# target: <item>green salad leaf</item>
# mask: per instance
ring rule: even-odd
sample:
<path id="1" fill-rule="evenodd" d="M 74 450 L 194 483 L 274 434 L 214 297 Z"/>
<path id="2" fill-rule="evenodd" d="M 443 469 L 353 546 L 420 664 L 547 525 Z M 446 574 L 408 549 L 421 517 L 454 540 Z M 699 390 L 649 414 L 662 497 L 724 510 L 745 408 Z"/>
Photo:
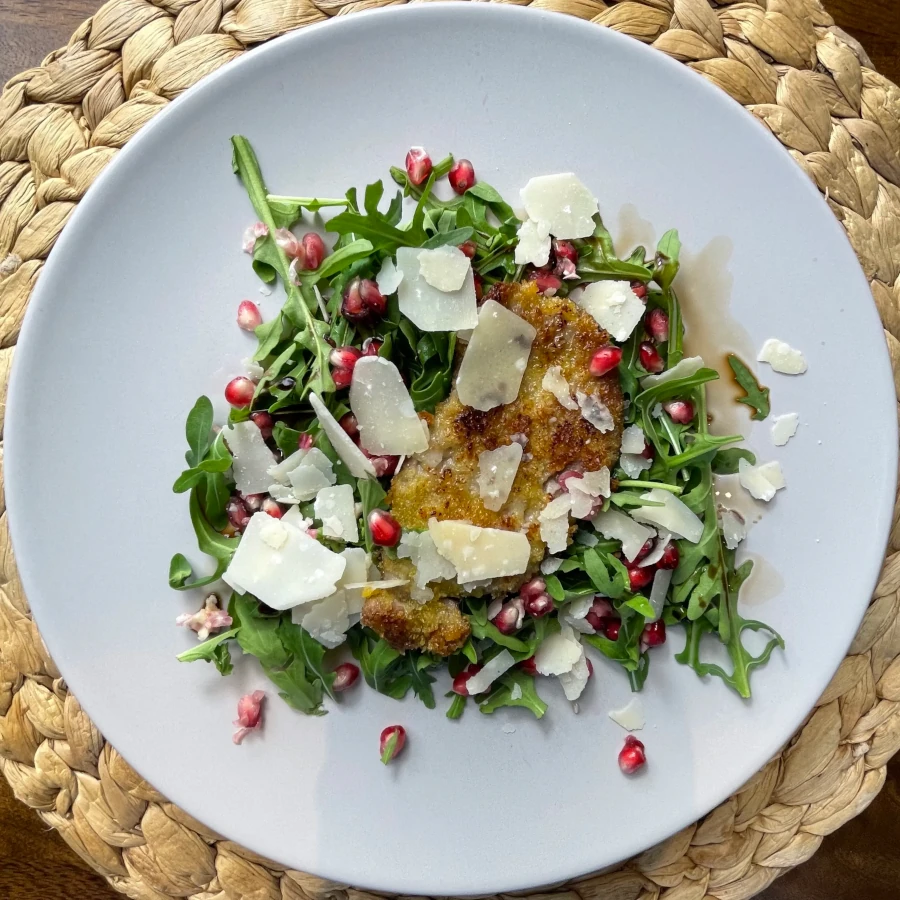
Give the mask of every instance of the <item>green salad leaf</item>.
<path id="1" fill-rule="evenodd" d="M 742 360 L 734 354 L 728 354 L 727 361 L 734 375 L 735 380 L 744 392 L 745 396 L 739 398 L 738 402 L 747 405 L 754 411 L 751 416 L 752 419 L 761 421 L 767 418 L 770 412 L 770 391 L 768 387 L 761 386 L 752 372 Z"/>

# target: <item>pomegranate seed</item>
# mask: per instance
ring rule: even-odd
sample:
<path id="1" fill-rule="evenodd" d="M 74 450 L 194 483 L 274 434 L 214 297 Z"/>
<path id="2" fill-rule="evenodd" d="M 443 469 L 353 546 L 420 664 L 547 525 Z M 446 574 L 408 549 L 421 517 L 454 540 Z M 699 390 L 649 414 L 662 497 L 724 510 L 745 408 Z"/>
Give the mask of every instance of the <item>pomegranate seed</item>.
<path id="1" fill-rule="evenodd" d="M 659 308 L 655 308 L 648 314 L 646 322 L 647 329 L 653 339 L 658 343 L 663 343 L 668 341 L 669 337 L 669 318 L 666 312 Z"/>
<path id="2" fill-rule="evenodd" d="M 327 252 L 324 242 L 318 234 L 311 232 L 304 235 L 302 242 L 302 247 L 305 253 L 305 265 L 301 267 L 310 270 L 314 270 L 319 268 Z"/>
<path id="3" fill-rule="evenodd" d="M 525 602 L 541 595 L 546 592 L 546 584 L 542 578 L 535 578 L 524 584 L 520 589 L 520 595 Z"/>
<path id="4" fill-rule="evenodd" d="M 307 433 L 301 433 L 298 438 L 298 449 L 304 450 L 308 450 L 312 448 L 314 444 L 314 441 L 312 435 Z"/>
<path id="5" fill-rule="evenodd" d="M 350 688 L 358 679 L 360 672 L 359 667 L 349 662 L 338 665 L 334 671 L 335 678 L 332 684 L 332 690 L 335 692 L 342 692 Z"/>
<path id="6" fill-rule="evenodd" d="M 631 288 L 634 294 L 643 301 L 647 297 L 648 291 L 647 285 L 644 284 L 638 281 L 631 282 Z"/>
<path id="7" fill-rule="evenodd" d="M 653 581 L 653 571 L 652 567 L 644 567 L 632 566 L 627 569 L 629 578 L 630 588 L 633 591 L 638 591 L 647 586 Z"/>
<path id="8" fill-rule="evenodd" d="M 452 684 L 452 691 L 462 696 L 469 696 L 467 685 L 469 680 L 483 668 L 480 664 L 470 664 L 464 672 L 462 672 L 455 677 Z"/>
<path id="9" fill-rule="evenodd" d="M 616 369 L 622 358 L 622 351 L 620 347 L 609 345 L 600 348 L 596 351 L 591 359 L 589 366 L 590 374 L 596 377 L 600 377 Z"/>
<path id="10" fill-rule="evenodd" d="M 605 624 L 604 619 L 596 614 L 591 609 L 585 614 L 585 619 L 591 626 L 595 632 L 605 632 Z"/>
<path id="11" fill-rule="evenodd" d="M 625 738 L 625 744 L 618 756 L 618 762 L 620 770 L 627 775 L 633 774 L 643 767 L 646 763 L 645 749 L 643 743 L 632 735 Z"/>
<path id="12" fill-rule="evenodd" d="M 664 361 L 654 346 L 649 342 L 645 341 L 640 344 L 639 351 L 639 357 L 641 365 L 647 372 L 655 374 L 662 372 L 665 367 Z"/>
<path id="13" fill-rule="evenodd" d="M 246 508 L 251 512 L 259 511 L 262 507 L 263 502 L 267 499 L 267 495 L 263 493 L 239 495 L 241 500 Z"/>
<path id="14" fill-rule="evenodd" d="M 380 737 L 379 752 L 381 757 L 381 761 L 386 765 L 399 755 L 405 746 L 406 736 L 406 732 L 402 725 L 394 725 L 386 728 L 382 731 Z"/>
<path id="15" fill-rule="evenodd" d="M 540 618 L 553 611 L 555 607 L 552 599 L 548 593 L 542 593 L 525 601 L 525 611 L 534 618 Z"/>
<path id="16" fill-rule="evenodd" d="M 237 710 L 238 717 L 233 723 L 238 729 L 233 736 L 233 742 L 240 745 L 245 737 L 254 730 L 260 727 L 262 722 L 262 703 L 265 697 L 265 691 L 256 691 L 240 698 Z"/>
<path id="17" fill-rule="evenodd" d="M 358 436 L 358 422 L 356 417 L 351 411 L 342 416 L 338 423 L 350 438 Z"/>
<path id="18" fill-rule="evenodd" d="M 562 491 L 568 493 L 569 489 L 567 485 L 570 480 L 583 478 L 583 473 L 573 470 L 566 470 L 557 477 L 557 481 L 559 484 Z"/>
<path id="19" fill-rule="evenodd" d="M 362 345 L 362 356 L 377 356 L 379 353 L 383 345 L 383 340 L 375 337 L 370 337 L 365 339 Z"/>
<path id="20" fill-rule="evenodd" d="M 357 362 L 363 355 L 361 351 L 355 347 L 349 346 L 342 346 L 331 351 L 329 358 L 331 365 L 336 368 L 344 368 L 352 370 Z"/>
<path id="21" fill-rule="evenodd" d="M 601 618 L 613 618 L 615 615 L 615 611 L 609 600 L 604 597 L 595 597 L 591 610 L 594 614 Z"/>
<path id="22" fill-rule="evenodd" d="M 662 556 L 656 566 L 661 569 L 674 569 L 678 566 L 680 555 L 677 547 L 674 543 L 670 543 L 665 549 Z"/>
<path id="23" fill-rule="evenodd" d="M 237 315 L 237 324 L 241 329 L 252 333 L 263 322 L 260 311 L 257 305 L 249 300 L 244 300 L 239 305 Z"/>
<path id="24" fill-rule="evenodd" d="M 538 292 L 547 297 L 554 296 L 562 285 L 561 279 L 552 273 L 542 269 L 538 269 L 531 273 L 530 277 L 537 285 Z"/>
<path id="25" fill-rule="evenodd" d="M 536 676 L 539 674 L 537 670 L 534 655 L 522 661 L 520 665 L 521 670 L 527 674 L 532 676 Z"/>
<path id="26" fill-rule="evenodd" d="M 378 546 L 393 547 L 399 543 L 402 532 L 401 526 L 393 516 L 384 510 L 376 509 L 369 514 L 368 523 L 373 542 Z"/>
<path id="27" fill-rule="evenodd" d="M 557 262 L 562 259 L 569 261 L 573 264 L 577 264 L 578 260 L 578 252 L 574 244 L 566 240 L 558 240 L 554 239 L 551 246 L 553 257 Z"/>
<path id="28" fill-rule="evenodd" d="M 371 461 L 377 477 L 379 478 L 391 476 L 395 473 L 399 460 L 399 456 L 368 456 Z"/>
<path id="29" fill-rule="evenodd" d="M 483 286 L 483 281 L 481 277 L 478 273 L 474 273 L 474 282 L 476 301 L 480 303 L 482 300 L 484 295 Z"/>
<path id="30" fill-rule="evenodd" d="M 653 547 L 653 539 L 648 539 L 642 547 L 635 558 L 633 563 L 636 563 L 640 561 L 648 555 Z"/>
<path id="31" fill-rule="evenodd" d="M 233 495 L 226 505 L 225 512 L 231 526 L 238 532 L 243 532 L 250 520 L 250 513 L 239 496 Z"/>
<path id="32" fill-rule="evenodd" d="M 278 228 L 273 235 L 276 244 L 288 257 L 294 260 L 298 260 L 298 264 L 301 268 L 305 268 L 305 250 L 300 240 L 289 230 L 285 228 Z"/>
<path id="33" fill-rule="evenodd" d="M 422 146 L 417 146 L 410 149 L 406 156 L 406 170 L 409 180 L 413 185 L 418 186 L 424 183 L 428 178 L 431 173 L 433 167 L 431 158 Z"/>
<path id="34" fill-rule="evenodd" d="M 463 194 L 474 185 L 476 180 L 473 165 L 469 160 L 465 159 L 455 161 L 448 174 L 448 179 L 453 190 L 458 194 Z"/>
<path id="35" fill-rule="evenodd" d="M 646 643 L 649 647 L 663 645 L 666 640 L 666 628 L 665 624 L 661 619 L 645 626 L 642 635 L 642 641 Z"/>
<path id="36" fill-rule="evenodd" d="M 245 408 L 251 403 L 255 392 L 255 385 L 250 379 L 244 376 L 238 376 L 230 381 L 226 386 L 224 394 L 226 400 L 232 407 L 239 408 Z"/>
<path id="37" fill-rule="evenodd" d="M 663 408 L 673 422 L 680 424 L 687 424 L 691 423 L 694 417 L 694 409 L 693 404 L 688 401 L 678 400 L 674 400 L 663 404 Z"/>
<path id="38" fill-rule="evenodd" d="M 264 439 L 268 439 L 272 436 L 274 423 L 273 417 L 268 412 L 260 411 L 251 414 L 250 418 L 259 429 Z"/>
<path id="39" fill-rule="evenodd" d="M 352 380 L 352 369 L 342 368 L 337 368 L 332 370 L 332 378 L 335 385 L 336 389 L 340 390 L 350 387 Z"/>
<path id="40" fill-rule="evenodd" d="M 619 634 L 621 625 L 621 621 L 618 619 L 605 620 L 605 636 L 612 641 L 617 641 Z"/>
<path id="41" fill-rule="evenodd" d="M 367 279 L 353 278 L 344 289 L 341 311 L 342 315 L 350 321 L 363 322 L 379 318 L 383 315 L 386 309 L 386 301 L 374 281 Z"/>
<path id="42" fill-rule="evenodd" d="M 271 498 L 268 498 L 262 502 L 261 510 L 271 517 L 276 519 L 280 519 L 284 516 L 284 511 L 278 502 Z"/>
<path id="43" fill-rule="evenodd" d="M 473 240 L 465 242 L 458 247 L 468 259 L 473 259 L 477 251 L 477 247 Z"/>
<path id="44" fill-rule="evenodd" d="M 645 438 L 645 443 L 643 451 L 641 452 L 641 456 L 646 459 L 652 460 L 655 456 L 655 451 L 653 446 L 651 442 Z"/>
<path id="45" fill-rule="evenodd" d="M 588 672 L 588 676 L 589 678 L 593 676 L 594 670 L 593 665 L 590 659 L 586 658 L 585 661 L 587 666 Z"/>
<path id="46" fill-rule="evenodd" d="M 499 612 L 491 621 L 494 626 L 504 635 L 513 634 L 521 626 L 521 622 L 524 615 L 524 602 L 520 596 L 503 604 Z"/>

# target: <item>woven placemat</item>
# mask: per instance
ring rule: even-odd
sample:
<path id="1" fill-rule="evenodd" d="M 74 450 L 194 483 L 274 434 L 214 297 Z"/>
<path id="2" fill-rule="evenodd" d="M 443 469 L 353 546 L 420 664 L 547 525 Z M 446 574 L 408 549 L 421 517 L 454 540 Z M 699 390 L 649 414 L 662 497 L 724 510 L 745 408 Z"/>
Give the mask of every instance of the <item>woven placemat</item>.
<path id="1" fill-rule="evenodd" d="M 30 293 L 59 232 L 93 180 L 147 121 L 188 87 L 254 45 L 327 18 L 396 2 L 383 0 L 111 0 L 77 31 L 68 46 L 10 81 L 0 97 L 0 393 L 4 394 L 14 348 Z M 900 345 L 900 90 L 874 71 L 861 46 L 834 27 L 818 0 L 723 1 L 714 6 L 706 0 L 535 0 L 531 5 L 581 17 L 651 44 L 718 84 L 768 126 L 820 188 L 845 227 L 871 285 L 899 381 Z M 145 783 L 101 736 L 63 683 L 38 634 L 16 573 L 0 489 L 0 769 L 16 793 L 117 889 L 139 900 L 242 898 L 257 900 L 367 900 L 370 894 L 279 867 L 208 831 Z M 813 855 L 825 836 L 865 809 L 884 784 L 886 763 L 900 746 L 900 513 L 896 505 L 889 554 L 871 605 L 848 656 L 800 732 L 746 787 L 702 820 L 616 870 L 532 895 L 530 900 L 743 900 Z M 734 171 L 735 192 L 740 192 L 740 171 Z"/>

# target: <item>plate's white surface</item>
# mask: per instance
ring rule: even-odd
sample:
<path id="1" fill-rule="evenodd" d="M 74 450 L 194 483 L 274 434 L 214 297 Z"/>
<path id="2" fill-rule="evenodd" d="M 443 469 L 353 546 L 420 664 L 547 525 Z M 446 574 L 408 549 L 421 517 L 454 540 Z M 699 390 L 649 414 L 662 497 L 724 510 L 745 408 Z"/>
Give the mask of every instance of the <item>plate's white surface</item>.
<path id="1" fill-rule="evenodd" d="M 289 36 L 242 58 L 173 105 L 134 140 L 83 201 L 41 277 L 18 348 L 7 425 L 7 493 L 19 569 L 41 631 L 72 689 L 110 741 L 158 789 L 216 831 L 293 867 L 361 886 L 407 893 L 479 893 L 541 885 L 609 865 L 671 834 L 724 799 L 778 750 L 817 698 L 848 646 L 877 575 L 893 504 L 896 452 L 893 388 L 878 319 L 850 246 L 811 183 L 763 128 L 724 95 L 676 63 L 620 35 L 561 16 L 474 4 L 463 7 L 424 6 L 351 17 Z M 510 197 L 533 174 L 573 170 L 594 188 L 613 233 L 637 212 L 659 232 L 675 225 L 689 253 L 733 244 L 719 261 L 731 278 L 731 312 L 749 331 L 754 348 L 773 335 L 805 350 L 810 373 L 795 380 L 764 371 L 776 413 L 798 411 L 804 424 L 786 449 L 772 448 L 766 422 L 750 438 L 760 457 L 782 459 L 788 483 L 749 545 L 780 575 L 781 590 L 751 611 L 783 632 L 789 647 L 754 677 L 754 700 L 745 704 L 717 681 L 704 683 L 670 657 L 683 643 L 679 630 L 654 658 L 646 697 L 649 768 L 635 780 L 620 776 L 615 762 L 624 734 L 606 715 L 629 697 L 624 676 L 594 656 L 596 674 L 575 716 L 555 684 L 541 684 L 552 710 L 540 723 L 518 709 L 451 722 L 412 699 L 401 705 L 361 686 L 324 718 L 304 718 L 270 695 L 264 735 L 235 748 L 230 742 L 236 699 L 246 689 L 269 687 L 253 661 L 241 662 L 234 677 L 222 680 L 207 664 L 180 665 L 174 655 L 193 641 L 173 620 L 198 601 L 166 588 L 167 561 L 178 550 L 197 558 L 185 501 L 169 489 L 183 462 L 183 418 L 200 392 L 220 393 L 254 343 L 233 325 L 238 300 L 261 297 L 239 239 L 253 212 L 230 168 L 230 134 L 250 136 L 273 191 L 327 196 L 383 176 L 414 143 L 472 158 L 479 174 Z M 409 743 L 399 763 L 385 769 L 377 757 L 378 733 L 393 721 L 407 726 Z M 719 270 L 707 286 L 714 309 L 723 285 Z M 277 295 L 260 301 L 267 316 L 282 302 Z M 861 364 L 846 365 L 848 344 Z"/>

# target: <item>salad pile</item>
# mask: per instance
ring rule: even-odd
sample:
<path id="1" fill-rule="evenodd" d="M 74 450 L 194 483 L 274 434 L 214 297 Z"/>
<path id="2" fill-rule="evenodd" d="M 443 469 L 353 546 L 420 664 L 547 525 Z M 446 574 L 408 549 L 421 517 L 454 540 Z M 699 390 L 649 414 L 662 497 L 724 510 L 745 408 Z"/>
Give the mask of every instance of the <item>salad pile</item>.
<path id="1" fill-rule="evenodd" d="M 172 558 L 168 584 L 178 591 L 208 589 L 202 609 L 180 617 L 202 640 L 178 658 L 209 661 L 225 676 L 233 670 L 233 652 L 253 655 L 286 704 L 314 715 L 362 675 L 369 687 L 399 700 L 411 692 L 434 709 L 436 672 L 445 666 L 454 680 L 445 715 L 458 719 L 470 701 L 484 715 L 509 705 L 545 715 L 542 682 L 558 677 L 568 700 L 576 701 L 593 671 L 585 647 L 620 666 L 635 692 L 645 686 L 654 653 L 676 626 L 685 635 L 679 661 L 749 698 L 752 674 L 784 641 L 768 625 L 741 615 L 738 598 L 753 562 L 736 563 L 736 550 L 747 530 L 739 512 L 722 508 L 715 479 L 737 474 L 756 499 L 769 500 L 784 483 L 776 462 L 758 466 L 739 435 L 711 434 L 705 389 L 720 373 L 683 351 L 684 323 L 673 286 L 679 267 L 679 234 L 669 230 L 656 246 L 619 258 L 591 195 L 572 174 L 533 179 L 522 193 L 526 209 L 519 213 L 476 174 L 470 162 L 447 157 L 435 163 L 418 147 L 390 174 L 399 189 L 388 197 L 382 181 L 334 198 L 271 195 L 248 140 L 234 137 L 234 167 L 258 219 L 244 237 L 264 294 L 278 284 L 287 296 L 280 311 L 264 322 L 256 302 L 241 302 L 237 322 L 259 342 L 250 360 L 225 388 L 229 421 L 215 423 L 212 401 L 202 396 L 186 418 L 187 463 L 173 490 L 186 494 L 199 550 L 211 558 L 208 575 L 198 575 L 184 554 Z M 522 350 L 513 367 L 526 378 L 549 327 L 539 316 L 564 315 L 597 330 L 585 377 L 605 386 L 602 396 L 571 388 L 559 366 L 548 367 L 540 384 L 560 415 L 584 420 L 616 448 L 607 465 L 588 470 L 575 459 L 543 484 L 537 513 L 512 513 L 518 528 L 429 519 L 426 530 L 409 528 L 398 511 L 403 468 L 440 475 L 441 412 L 474 396 L 480 416 L 523 401 L 508 385 L 479 385 L 465 374 L 467 353 L 484 344 L 495 307 L 520 309 L 507 343 Z M 528 436 L 516 433 L 483 460 L 471 503 L 506 511 L 533 452 Z M 429 612 L 452 618 L 456 628 L 437 651 L 433 638 L 400 640 L 365 609 L 375 598 L 413 623 Z M 768 416 L 770 398 L 741 359 L 728 360 L 755 418 Z M 466 525 L 473 547 L 492 546 L 506 567 L 465 567 L 457 531 Z M 261 691 L 239 709 L 240 739 L 259 723 Z M 396 726 L 381 742 L 385 762 L 402 749 L 406 734 Z M 708 660 L 704 638 L 720 640 L 731 663 L 727 667 Z M 314 232 L 294 233 L 322 213 L 332 249 Z M 761 653 L 748 650 L 747 632 L 764 634 Z M 447 177 L 453 199 L 439 199 L 434 188 Z M 632 737 L 628 745 L 631 762 L 644 748 Z"/>

